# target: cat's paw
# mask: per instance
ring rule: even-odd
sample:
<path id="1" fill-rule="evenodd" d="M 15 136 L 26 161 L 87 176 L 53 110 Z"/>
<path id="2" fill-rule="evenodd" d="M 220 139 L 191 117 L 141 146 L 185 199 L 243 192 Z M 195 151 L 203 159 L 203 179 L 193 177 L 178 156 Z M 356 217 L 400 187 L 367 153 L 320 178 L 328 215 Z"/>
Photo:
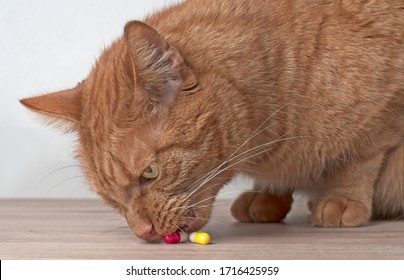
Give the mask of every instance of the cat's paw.
<path id="1" fill-rule="evenodd" d="M 366 207 L 362 202 L 353 201 L 343 197 L 332 196 L 334 197 L 328 197 L 321 199 L 314 205 L 313 204 L 312 218 L 315 225 L 323 227 L 355 227 L 362 226 L 368 223 L 370 219 L 371 215 L 371 210 Z"/>
<path id="2" fill-rule="evenodd" d="M 251 192 L 245 192 L 236 199 L 231 208 L 231 212 L 234 218 L 241 222 L 278 222 L 282 221 L 290 210 L 293 201 L 292 194 L 287 194 L 280 196 L 271 195 L 267 194 L 259 194 Z"/>

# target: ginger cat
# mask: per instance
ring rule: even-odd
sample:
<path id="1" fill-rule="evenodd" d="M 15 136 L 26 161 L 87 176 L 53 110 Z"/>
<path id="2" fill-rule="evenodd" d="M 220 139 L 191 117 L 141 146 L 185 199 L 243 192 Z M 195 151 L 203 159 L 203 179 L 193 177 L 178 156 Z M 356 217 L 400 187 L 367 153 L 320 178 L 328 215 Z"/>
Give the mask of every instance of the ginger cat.
<path id="1" fill-rule="evenodd" d="M 133 20 L 125 26 L 124 34 L 103 52 L 87 78 L 72 89 L 21 100 L 25 106 L 54 120 L 61 120 L 79 135 L 78 154 L 92 189 L 125 216 L 130 227 L 139 238 L 153 242 L 178 229 L 189 232 L 199 229 L 208 222 L 216 194 L 234 175 L 242 171 L 255 179 L 254 191 L 242 194 L 235 202 L 231 210 L 234 217 L 243 222 L 280 222 L 291 208 L 293 191 L 308 193 L 314 225 L 326 227 L 355 227 L 365 225 L 373 218 L 392 218 L 403 214 L 404 208 L 404 2 L 400 0 L 332 0 L 328 1 L 304 0 L 189 0 L 151 15 L 142 22 Z"/>

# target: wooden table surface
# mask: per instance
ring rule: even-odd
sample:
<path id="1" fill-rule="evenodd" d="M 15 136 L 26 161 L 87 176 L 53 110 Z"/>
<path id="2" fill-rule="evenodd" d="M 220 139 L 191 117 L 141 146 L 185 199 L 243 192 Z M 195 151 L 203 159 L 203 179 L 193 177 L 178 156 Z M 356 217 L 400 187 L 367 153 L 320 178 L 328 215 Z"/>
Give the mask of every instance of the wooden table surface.
<path id="1" fill-rule="evenodd" d="M 328 229 L 313 227 L 303 201 L 298 201 L 284 223 L 274 224 L 241 224 L 232 219 L 229 212 L 231 202 L 226 200 L 217 201 L 211 222 L 204 228 L 213 237 L 213 244 L 206 246 L 189 243 L 170 245 L 162 243 L 156 244 L 147 244 L 134 236 L 123 219 L 111 209 L 98 200 L 0 200 L 0 259 L 169 259 L 404 259 L 404 220 L 386 221 L 377 221 L 366 227 L 350 229 Z"/>

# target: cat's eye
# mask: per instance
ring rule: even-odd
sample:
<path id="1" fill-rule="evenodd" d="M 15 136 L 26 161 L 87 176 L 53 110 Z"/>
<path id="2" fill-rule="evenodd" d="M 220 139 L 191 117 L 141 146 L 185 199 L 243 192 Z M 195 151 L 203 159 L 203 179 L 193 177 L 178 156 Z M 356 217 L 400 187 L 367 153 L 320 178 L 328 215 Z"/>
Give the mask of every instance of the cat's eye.
<path id="1" fill-rule="evenodd" d="M 159 173 L 159 169 L 157 165 L 155 164 L 150 164 L 143 172 L 141 178 L 141 184 L 143 184 L 149 182 L 149 181 L 154 179 L 158 177 Z"/>

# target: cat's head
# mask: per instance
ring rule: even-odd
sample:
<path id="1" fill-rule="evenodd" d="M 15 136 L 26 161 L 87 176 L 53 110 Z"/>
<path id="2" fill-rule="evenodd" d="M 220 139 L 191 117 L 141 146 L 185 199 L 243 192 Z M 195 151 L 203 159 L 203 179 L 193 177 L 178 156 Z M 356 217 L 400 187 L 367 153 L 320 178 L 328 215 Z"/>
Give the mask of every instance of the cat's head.
<path id="1" fill-rule="evenodd" d="M 93 190 L 124 215 L 130 227 L 137 236 L 150 241 L 159 240 L 161 236 L 178 230 L 193 231 L 203 227 L 209 219 L 213 202 L 217 193 L 221 187 L 232 175 L 229 171 L 215 170 L 221 163 L 227 153 L 224 139 L 222 123 L 219 119 L 223 107 L 203 85 L 202 76 L 196 73 L 176 48 L 170 45 L 156 30 L 141 22 L 133 21 L 126 25 L 124 35 L 103 52 L 92 71 L 84 81 L 72 89 L 21 100 L 24 105 L 37 112 L 46 115 L 50 120 L 63 121 L 79 135 L 78 155 L 82 162 L 84 171 Z"/>

